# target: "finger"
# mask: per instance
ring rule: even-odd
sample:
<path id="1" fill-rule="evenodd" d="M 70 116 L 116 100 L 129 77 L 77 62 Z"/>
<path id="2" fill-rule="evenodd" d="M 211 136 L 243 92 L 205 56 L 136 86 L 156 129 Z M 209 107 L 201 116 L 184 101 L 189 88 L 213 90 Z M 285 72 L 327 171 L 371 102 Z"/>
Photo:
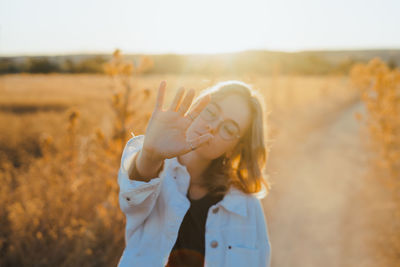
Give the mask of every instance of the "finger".
<path id="1" fill-rule="evenodd" d="M 204 145 L 208 142 L 213 138 L 213 135 L 209 133 L 208 133 L 194 139 L 187 142 L 186 153 L 196 149 Z"/>
<path id="2" fill-rule="evenodd" d="M 178 112 L 184 115 L 189 108 L 193 100 L 195 93 L 196 92 L 192 89 L 190 89 L 187 93 L 180 106 L 178 110 Z"/>
<path id="3" fill-rule="evenodd" d="M 171 102 L 170 109 L 172 111 L 176 111 L 178 106 L 180 103 L 183 96 L 185 89 L 184 91 L 184 87 L 180 87 L 177 92 L 172 103 Z"/>
<path id="4" fill-rule="evenodd" d="M 191 109 L 186 117 L 187 117 L 190 119 L 195 120 L 196 118 L 209 103 L 211 99 L 210 95 L 206 95 Z M 190 117 L 189 115 L 190 113 Z"/>
<path id="5" fill-rule="evenodd" d="M 156 104 L 155 109 L 159 110 L 163 110 L 162 109 L 164 98 L 166 85 L 166 81 L 164 79 L 160 84 L 158 91 L 157 97 L 156 100 Z"/>

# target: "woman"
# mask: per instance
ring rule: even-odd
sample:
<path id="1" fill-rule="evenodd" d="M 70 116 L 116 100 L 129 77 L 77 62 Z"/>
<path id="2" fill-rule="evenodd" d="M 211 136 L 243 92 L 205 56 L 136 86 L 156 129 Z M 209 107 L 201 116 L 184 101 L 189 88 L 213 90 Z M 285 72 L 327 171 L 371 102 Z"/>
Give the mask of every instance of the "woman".
<path id="1" fill-rule="evenodd" d="M 270 188 L 262 172 L 266 159 L 263 125 L 263 109 L 261 97 L 246 84 L 239 81 L 220 82 L 202 93 L 195 101 L 194 105 L 190 108 L 195 94 L 193 89 L 189 90 L 184 97 L 184 87 L 178 90 L 169 108 L 163 109 L 166 82 L 162 81 L 159 88 L 155 108 L 146 130 L 146 135 L 133 136 L 127 143 L 123 151 L 118 178 L 120 189 L 119 199 L 121 210 L 126 214 L 126 231 L 125 236 L 126 246 L 119 262 L 119 266 L 209 266 L 269 266 L 271 249 L 264 213 L 259 198 L 264 197 Z"/>

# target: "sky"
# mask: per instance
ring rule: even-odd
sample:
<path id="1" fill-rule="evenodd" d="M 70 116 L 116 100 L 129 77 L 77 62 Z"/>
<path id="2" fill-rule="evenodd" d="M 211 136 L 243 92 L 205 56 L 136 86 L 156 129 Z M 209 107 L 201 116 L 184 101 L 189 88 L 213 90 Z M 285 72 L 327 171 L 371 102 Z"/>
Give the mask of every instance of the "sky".
<path id="1" fill-rule="evenodd" d="M 247 0 L 243 1 L 227 0 L 133 0 L 129 1 L 117 0 L 110 1 L 96 0 L 0 0 L 0 55 L 55 55 L 85 53 L 110 53 L 118 47 L 124 53 L 143 53 L 150 54 L 173 53 L 183 54 L 192 53 L 222 53 L 256 49 L 261 50 L 295 51 L 312 50 L 392 49 L 400 48 L 400 0 Z"/>

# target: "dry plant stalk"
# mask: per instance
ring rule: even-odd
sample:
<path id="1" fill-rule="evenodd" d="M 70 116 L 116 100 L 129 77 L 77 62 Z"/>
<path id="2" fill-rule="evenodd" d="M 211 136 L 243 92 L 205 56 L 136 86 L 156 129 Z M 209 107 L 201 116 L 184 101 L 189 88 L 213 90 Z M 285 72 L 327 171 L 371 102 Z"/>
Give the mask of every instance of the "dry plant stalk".
<path id="1" fill-rule="evenodd" d="M 66 142 L 69 149 L 68 154 L 69 152 L 69 162 L 70 166 L 72 169 L 75 167 L 78 150 L 77 152 L 77 146 L 76 142 L 77 138 L 77 134 L 78 120 L 80 116 L 80 114 L 79 110 L 72 109 L 68 111 L 68 122 L 67 129 Z"/>
<path id="2" fill-rule="evenodd" d="M 123 149 L 127 138 L 127 123 L 130 117 L 131 117 L 135 114 L 135 110 L 128 109 L 138 103 L 138 97 L 135 98 L 135 103 L 129 103 L 133 87 L 131 79 L 134 76 L 142 74 L 146 72 L 152 68 L 154 64 L 150 57 L 144 56 L 140 59 L 140 62 L 136 67 L 132 62 L 128 61 L 123 58 L 120 50 L 116 48 L 110 61 L 104 64 L 104 72 L 111 77 L 112 82 L 110 87 L 113 94 L 110 103 L 112 108 L 115 113 L 117 118 L 114 125 L 114 129 L 113 140 L 120 142 L 121 150 Z M 146 94 L 147 98 L 150 95 Z"/>

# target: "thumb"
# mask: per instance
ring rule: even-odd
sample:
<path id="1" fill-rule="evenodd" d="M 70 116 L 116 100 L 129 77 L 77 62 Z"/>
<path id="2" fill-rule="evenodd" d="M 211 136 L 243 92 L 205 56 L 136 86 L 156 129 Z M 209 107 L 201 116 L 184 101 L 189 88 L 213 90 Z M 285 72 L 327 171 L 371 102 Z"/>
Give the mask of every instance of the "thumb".
<path id="1" fill-rule="evenodd" d="M 192 150 L 194 150 L 201 146 L 205 144 L 209 141 L 214 137 L 212 134 L 208 133 L 203 135 L 188 141 L 187 144 L 187 152 L 189 152 Z"/>

